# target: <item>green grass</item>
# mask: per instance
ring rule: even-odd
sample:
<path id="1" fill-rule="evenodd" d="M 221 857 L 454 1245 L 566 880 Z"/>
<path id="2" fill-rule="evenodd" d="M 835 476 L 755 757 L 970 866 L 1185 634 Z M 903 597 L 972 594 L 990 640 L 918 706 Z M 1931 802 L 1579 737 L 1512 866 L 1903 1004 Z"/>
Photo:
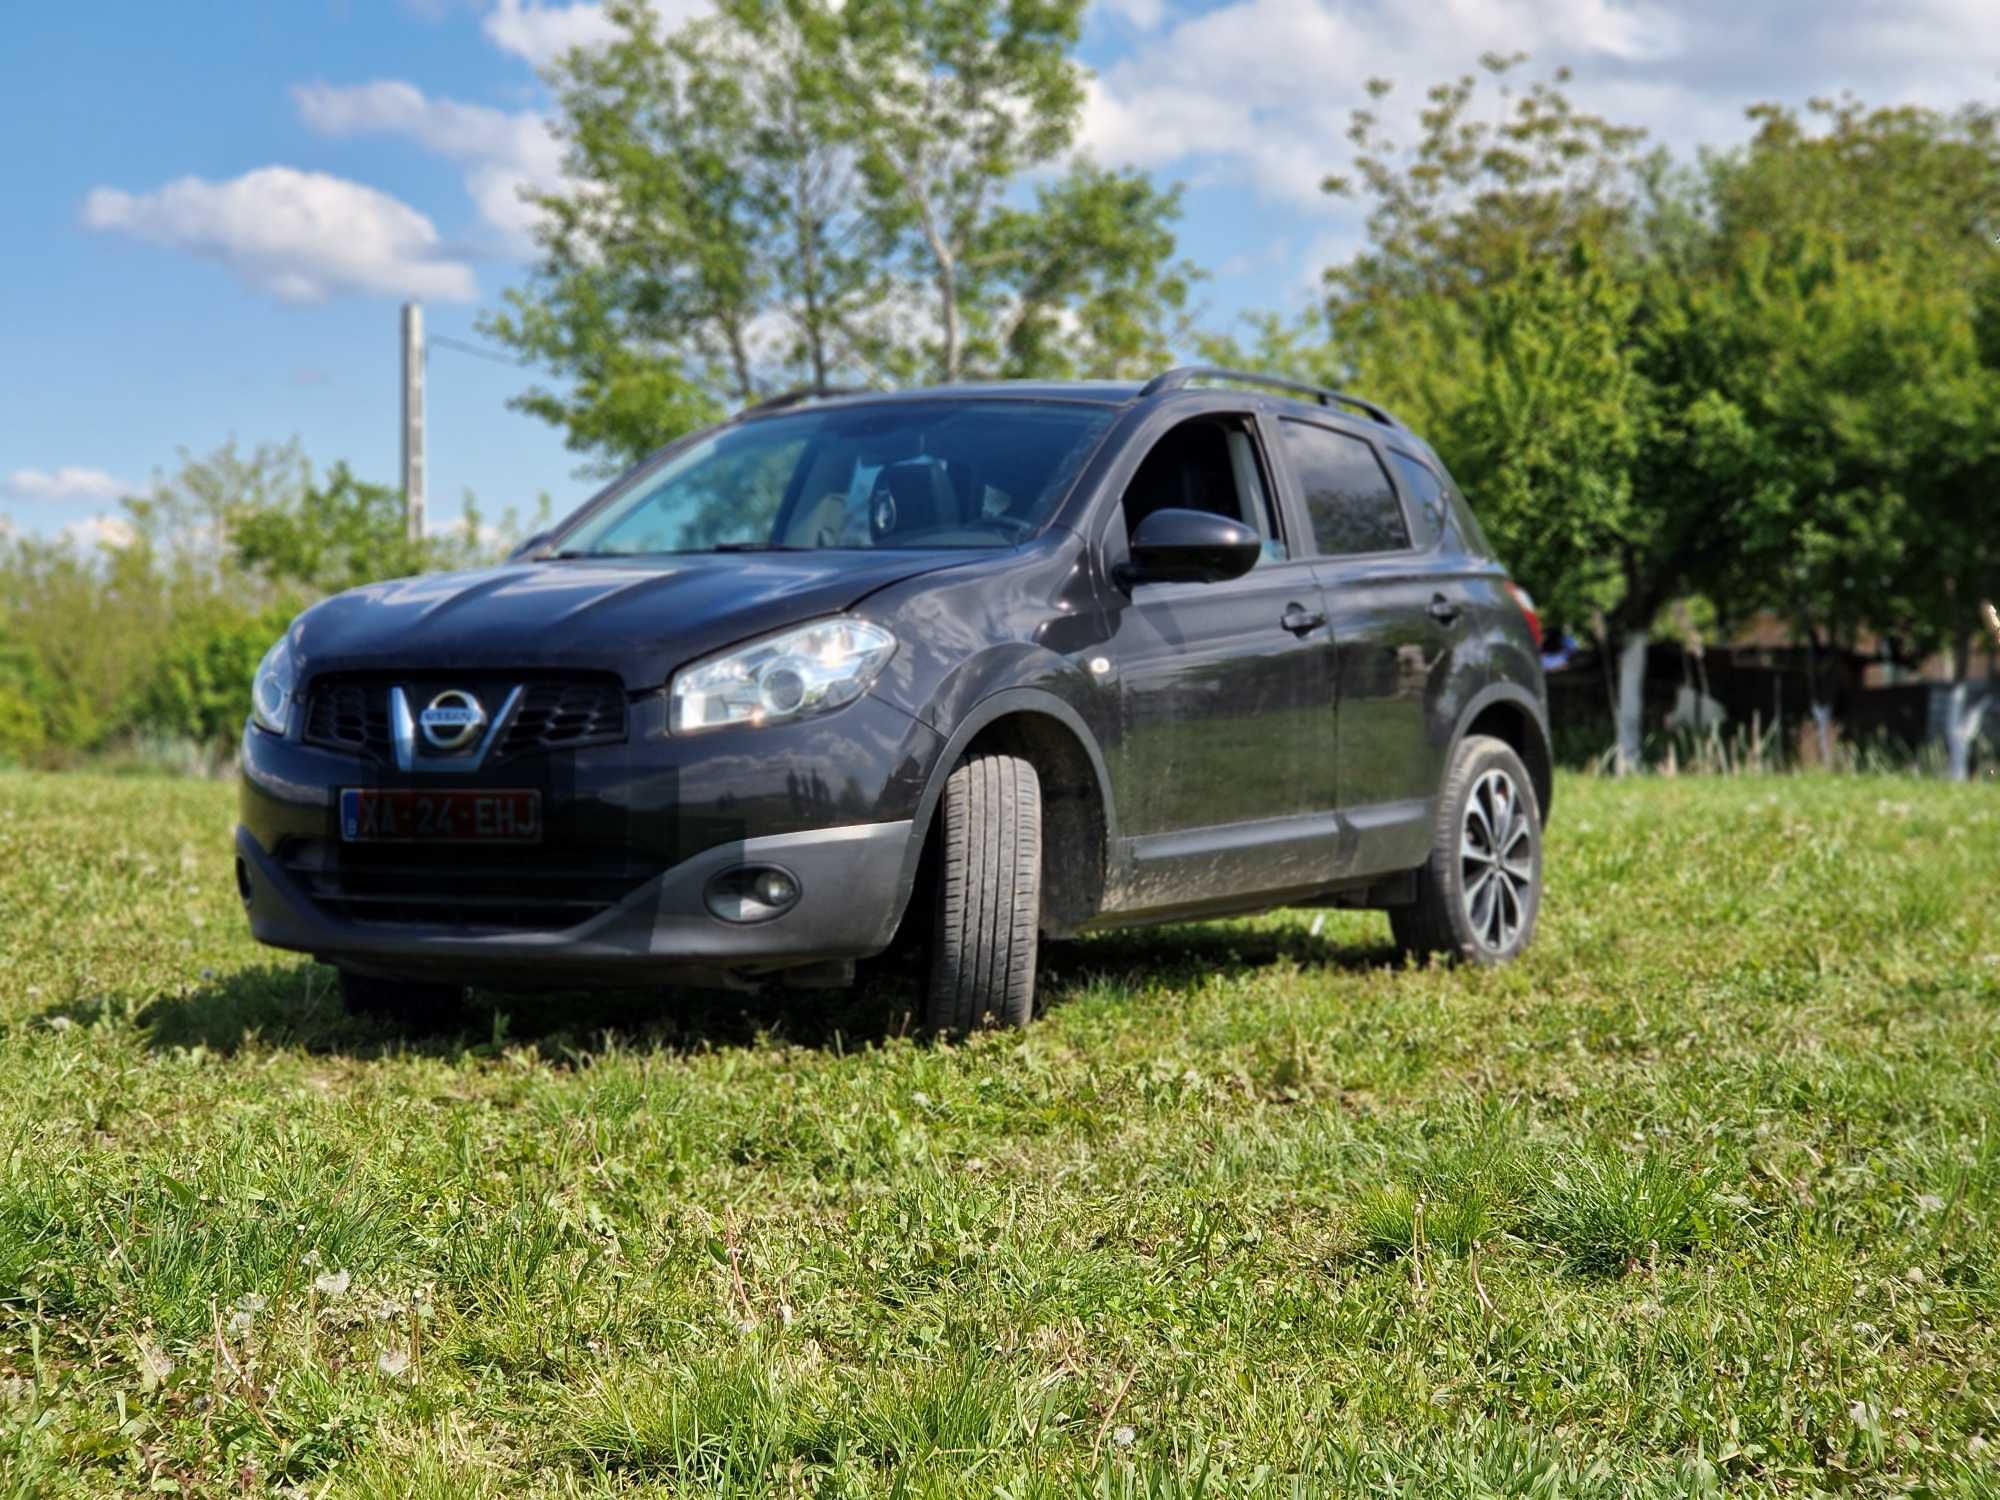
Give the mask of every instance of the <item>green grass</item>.
<path id="1" fill-rule="evenodd" d="M 461 1036 L 417 1038 L 342 1017 L 325 971 L 249 944 L 231 888 L 228 787 L 164 780 L 3 776 L 0 795 L 0 1494 L 1047 1496 L 2000 1494 L 2000 807 L 1991 788 L 1865 778 L 1562 783 L 1539 945 L 1505 972 L 1393 968 L 1380 915 L 1308 913 L 1094 940 L 1059 951 L 1046 982 L 1052 1012 L 1031 1032 L 936 1046 L 901 1037 L 893 997 L 486 999 Z"/>

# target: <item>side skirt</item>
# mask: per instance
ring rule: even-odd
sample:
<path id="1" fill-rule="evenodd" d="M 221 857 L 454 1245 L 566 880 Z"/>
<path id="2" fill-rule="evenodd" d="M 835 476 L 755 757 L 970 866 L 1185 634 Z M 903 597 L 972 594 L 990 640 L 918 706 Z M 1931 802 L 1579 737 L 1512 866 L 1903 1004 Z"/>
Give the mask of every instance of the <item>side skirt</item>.
<path id="1" fill-rule="evenodd" d="M 1429 854 L 1431 803 L 1412 799 L 1343 813 L 1333 812 L 1177 831 L 1126 840 L 1113 866 L 1123 874 L 1101 910 L 1080 927 L 1084 931 L 1235 915 L 1286 906 L 1388 907 L 1414 900 L 1414 873 Z"/>

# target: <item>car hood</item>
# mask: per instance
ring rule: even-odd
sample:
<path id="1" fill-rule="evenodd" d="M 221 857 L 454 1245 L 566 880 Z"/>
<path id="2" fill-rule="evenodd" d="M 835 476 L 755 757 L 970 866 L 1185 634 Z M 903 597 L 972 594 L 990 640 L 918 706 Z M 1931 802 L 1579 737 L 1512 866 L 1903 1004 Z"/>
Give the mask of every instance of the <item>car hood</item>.
<path id="1" fill-rule="evenodd" d="M 567 667 L 615 671 L 633 692 L 662 685 L 679 665 L 748 637 L 849 608 L 885 585 L 975 560 L 963 552 L 885 550 L 676 555 L 647 558 L 583 559 L 513 564 L 478 571 L 420 576 L 357 588 L 324 601 L 299 619 L 293 636 L 301 677 L 327 670 L 380 668 Z"/>

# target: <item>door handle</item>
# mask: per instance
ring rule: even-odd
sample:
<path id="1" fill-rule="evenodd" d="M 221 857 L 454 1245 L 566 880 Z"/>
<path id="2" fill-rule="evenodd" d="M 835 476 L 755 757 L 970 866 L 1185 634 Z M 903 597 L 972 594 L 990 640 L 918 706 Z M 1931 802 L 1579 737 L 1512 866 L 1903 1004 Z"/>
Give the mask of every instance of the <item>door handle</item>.
<path id="1" fill-rule="evenodd" d="M 1462 612 L 1460 607 L 1441 594 L 1434 596 L 1428 607 L 1428 611 L 1432 618 L 1446 625 L 1454 624 Z"/>
<path id="2" fill-rule="evenodd" d="M 1287 606 L 1281 618 L 1282 627 L 1296 635 L 1304 635 L 1326 623 L 1327 617 L 1324 610 L 1309 610 L 1295 602 Z"/>

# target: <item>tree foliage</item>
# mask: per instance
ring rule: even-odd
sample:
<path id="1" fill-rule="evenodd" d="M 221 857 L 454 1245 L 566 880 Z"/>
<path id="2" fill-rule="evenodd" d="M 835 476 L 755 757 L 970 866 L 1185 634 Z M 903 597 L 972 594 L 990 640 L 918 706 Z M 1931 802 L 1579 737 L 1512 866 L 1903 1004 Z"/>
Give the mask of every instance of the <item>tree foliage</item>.
<path id="1" fill-rule="evenodd" d="M 1380 119 L 1380 107 L 1394 89 L 1387 79 L 1368 82 L 1372 106 L 1353 111 L 1348 137 L 1355 150 L 1352 175 L 1328 175 L 1321 185 L 1330 196 L 1367 199 L 1367 243 L 1350 260 L 1327 269 L 1328 309 L 1338 330 L 1367 328 L 1370 317 L 1414 296 L 1478 296 L 1546 257 L 1561 257 L 1580 244 L 1608 253 L 1626 246 L 1639 216 L 1643 131 L 1577 109 L 1562 89 L 1571 76 L 1565 68 L 1517 93 L 1511 77 L 1526 55 L 1487 54 L 1480 60 L 1500 106 L 1490 118 L 1479 115 L 1480 77 L 1471 73 L 1431 87 L 1417 116 L 1419 135 L 1414 144 L 1399 148 Z"/>
<path id="2" fill-rule="evenodd" d="M 1753 348 L 1761 363 L 1738 362 L 1738 401 L 1774 463 L 1792 476 L 1787 503 L 1763 516 L 1760 594 L 1771 602 L 1824 621 L 1830 637 L 1850 637 L 1862 625 L 1904 636 L 1915 650 L 1949 649 L 1963 675 L 1976 631 L 1976 602 L 2000 584 L 2000 262 L 2000 110 L 1974 104 L 1952 112 L 1910 107 L 1871 109 L 1849 98 L 1815 102 L 1803 113 L 1768 105 L 1751 111 L 1758 130 L 1745 150 L 1710 160 L 1715 265 L 1721 285 L 1740 292 L 1751 322 L 1767 319 Z M 1793 264 L 1789 280 L 1773 284 L 1772 267 Z"/>
<path id="3" fill-rule="evenodd" d="M 238 571 L 279 589 L 307 593 L 335 592 L 379 579 L 406 576 L 423 571 L 440 548 L 439 538 L 412 539 L 408 534 L 403 495 L 396 489 L 359 480 L 344 462 L 337 462 L 320 483 L 309 478 L 290 494 L 263 504 L 238 503 L 226 512 L 231 558 Z"/>
<path id="4" fill-rule="evenodd" d="M 1639 131 L 1575 108 L 1563 73 L 1518 91 L 1512 58 L 1487 58 L 1488 84 L 1468 75 L 1429 90 L 1413 143 L 1398 149 L 1383 122 L 1386 83 L 1354 118 L 1355 168 L 1326 189 L 1367 203 L 1365 246 L 1326 273 L 1327 302 L 1304 324 L 1258 321 L 1248 347 L 1210 340 L 1210 351 L 1354 382 L 1396 407 L 1440 447 L 1516 570 L 1560 621 L 1602 620 L 1607 642 L 1644 636 L 1676 597 L 1705 596 L 1725 621 L 1762 608 L 1782 613 L 1812 642 L 1853 644 L 1866 630 L 1898 637 L 1912 654 L 1950 646 L 1964 669 L 1976 600 L 2000 584 L 2000 333 L 2000 113 L 1867 108 L 1854 100 L 1753 109 L 1749 143 L 1684 165 L 1645 150 Z"/>
<path id="5" fill-rule="evenodd" d="M 1192 270 L 1174 257 L 1178 194 L 1137 173 L 1073 163 L 1030 191 L 1026 174 L 1054 167 L 1073 141 L 1083 76 L 1074 56 L 1083 0 L 904 0 L 888 5 L 841 5 L 822 0 L 731 0 L 713 15 L 667 33 L 646 0 L 612 0 L 613 41 L 564 56 L 551 69 L 570 186 L 537 196 L 539 262 L 485 329 L 566 383 L 527 391 L 516 405 L 563 428 L 570 446 L 613 468 L 730 409 L 791 385 L 948 382 L 970 377 L 1107 375 L 1154 367 L 1182 327 Z"/>

